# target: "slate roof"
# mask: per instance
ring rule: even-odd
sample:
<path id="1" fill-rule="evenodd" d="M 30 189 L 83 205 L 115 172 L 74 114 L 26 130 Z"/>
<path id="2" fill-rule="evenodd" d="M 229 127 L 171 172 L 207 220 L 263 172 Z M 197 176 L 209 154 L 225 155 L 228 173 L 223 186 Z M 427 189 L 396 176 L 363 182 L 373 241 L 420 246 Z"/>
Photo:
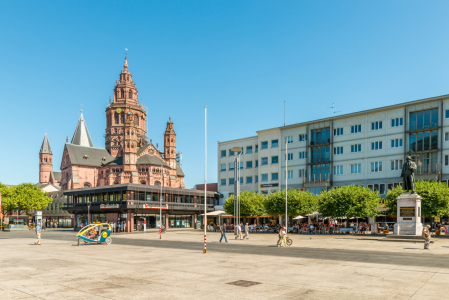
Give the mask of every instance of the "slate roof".
<path id="1" fill-rule="evenodd" d="M 149 164 L 154 165 L 160 166 L 162 165 L 168 167 L 169 167 L 166 163 L 166 162 L 162 160 L 158 157 L 154 155 L 150 155 L 146 154 L 137 159 L 137 165 Z"/>
<path id="2" fill-rule="evenodd" d="M 46 154 L 52 154 L 51 148 L 47 137 L 47 134 L 45 133 L 44 139 L 41 146 L 39 153 Z"/>
<path id="3" fill-rule="evenodd" d="M 176 172 L 177 176 L 185 176 L 178 162 L 176 164 Z"/>
<path id="4" fill-rule="evenodd" d="M 53 172 L 52 170 L 51 175 L 53 180 L 56 181 L 61 181 L 61 172 Z"/>
<path id="5" fill-rule="evenodd" d="M 97 148 L 81 146 L 73 144 L 66 144 L 66 146 L 70 160 L 72 165 L 78 165 L 93 166 L 100 167 L 109 163 L 117 159 L 112 156 L 109 153 L 106 149 Z M 86 154 L 87 158 L 84 158 Z M 106 159 L 103 161 L 103 157 Z"/>
<path id="6" fill-rule="evenodd" d="M 94 147 L 94 146 L 87 128 L 87 126 L 84 120 L 82 112 L 81 111 L 81 115 L 71 141 L 71 144 L 75 144 L 77 145 L 89 147 Z"/>

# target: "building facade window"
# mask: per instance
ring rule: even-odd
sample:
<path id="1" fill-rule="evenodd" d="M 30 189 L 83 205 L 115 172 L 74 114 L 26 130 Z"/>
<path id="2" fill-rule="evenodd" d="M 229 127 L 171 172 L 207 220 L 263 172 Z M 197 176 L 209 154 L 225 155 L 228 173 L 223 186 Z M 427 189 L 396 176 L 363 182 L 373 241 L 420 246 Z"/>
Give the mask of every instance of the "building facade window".
<path id="1" fill-rule="evenodd" d="M 343 175 L 343 166 L 334 166 L 333 171 L 333 175 L 337 176 L 338 175 Z"/>
<path id="2" fill-rule="evenodd" d="M 249 154 L 253 152 L 253 147 L 251 146 L 247 146 L 246 149 L 246 153 Z"/>
<path id="3" fill-rule="evenodd" d="M 234 155 L 234 151 L 231 150 L 233 149 L 229 149 L 229 156 L 233 156 Z"/>
<path id="4" fill-rule="evenodd" d="M 400 139 L 392 139 L 391 142 L 391 146 L 392 148 L 403 147 L 403 140 L 402 138 Z"/>
<path id="5" fill-rule="evenodd" d="M 321 147 L 315 147 L 311 148 L 311 162 L 314 163 L 321 162 L 325 162 L 330 161 L 330 146 L 323 146 Z"/>
<path id="6" fill-rule="evenodd" d="M 371 172 L 382 172 L 382 162 L 371 162 Z"/>
<path id="7" fill-rule="evenodd" d="M 357 133 L 361 132 L 361 125 L 352 125 L 351 128 L 351 133 Z"/>
<path id="8" fill-rule="evenodd" d="M 286 179 L 293 179 L 293 170 L 288 170 L 287 173 L 288 178 Z"/>
<path id="9" fill-rule="evenodd" d="M 300 169 L 299 172 L 299 178 L 301 178 L 307 176 L 307 170 L 305 169 Z"/>
<path id="10" fill-rule="evenodd" d="M 299 140 L 300 142 L 308 140 L 307 139 L 307 134 L 300 134 L 299 136 Z"/>
<path id="11" fill-rule="evenodd" d="M 377 192 L 382 195 L 386 194 L 385 193 L 385 184 L 368 184 L 368 188 L 372 190 L 373 192 Z"/>
<path id="12" fill-rule="evenodd" d="M 289 162 L 291 160 L 293 160 L 293 153 L 289 153 L 287 154 Z M 286 159 L 286 155 L 284 155 L 284 161 Z"/>
<path id="13" fill-rule="evenodd" d="M 391 166 L 390 166 L 391 168 L 390 169 L 391 171 L 400 170 L 402 169 L 403 161 L 402 159 L 399 159 L 395 160 L 391 160 L 390 162 Z"/>
<path id="14" fill-rule="evenodd" d="M 247 176 L 246 179 L 246 183 L 248 184 L 252 184 L 253 182 L 253 177 L 251 176 Z"/>
<path id="15" fill-rule="evenodd" d="M 351 145 L 351 153 L 361 152 L 361 144 L 354 144 L 356 145 Z"/>
<path id="16" fill-rule="evenodd" d="M 403 126 L 403 118 L 395 118 L 391 119 L 391 127 L 396 127 Z"/>
<path id="17" fill-rule="evenodd" d="M 257 153 L 259 148 L 258 145 L 255 145 L 255 153 Z"/>
<path id="18" fill-rule="evenodd" d="M 264 174 L 261 174 L 261 182 L 265 182 L 268 181 L 268 173 Z"/>
<path id="19" fill-rule="evenodd" d="M 351 174 L 356 174 L 361 173 L 361 164 L 351 164 Z"/>
<path id="20" fill-rule="evenodd" d="M 266 190 L 262 190 L 261 193 L 263 195 L 268 195 L 268 191 Z"/>
<path id="21" fill-rule="evenodd" d="M 446 155 L 444 156 L 445 158 L 444 166 L 449 166 L 449 155 Z"/>
<path id="22" fill-rule="evenodd" d="M 330 164 L 316 164 L 311 166 L 311 180 L 316 181 L 324 181 L 329 179 L 330 168 Z"/>
<path id="23" fill-rule="evenodd" d="M 382 141 L 375 141 L 377 142 L 372 142 L 371 145 L 371 150 L 381 150 L 382 148 Z"/>
<path id="24" fill-rule="evenodd" d="M 220 182 L 221 186 L 226 186 L 226 179 L 222 179 L 220 180 L 221 184 Z"/>
<path id="25" fill-rule="evenodd" d="M 243 184 L 243 177 L 241 177 L 239 178 L 240 184 Z"/>
<path id="26" fill-rule="evenodd" d="M 343 146 L 339 146 L 341 147 L 334 147 L 334 155 L 338 155 L 343 154 Z"/>
<path id="27" fill-rule="evenodd" d="M 371 130 L 378 130 L 382 129 L 382 121 L 375 121 L 377 122 L 372 122 L 371 125 Z"/>
<path id="28" fill-rule="evenodd" d="M 243 162 L 240 162 L 240 169 L 243 169 Z"/>
<path id="29" fill-rule="evenodd" d="M 255 175 L 255 183 L 258 183 L 258 175 Z"/>
<path id="30" fill-rule="evenodd" d="M 438 126 L 438 108 L 433 109 L 415 112 L 410 113 L 410 131 L 426 129 L 436 127 Z"/>
<path id="31" fill-rule="evenodd" d="M 261 165 L 268 165 L 268 157 L 264 157 L 262 158 L 261 159 Z"/>
<path id="32" fill-rule="evenodd" d="M 276 164 L 280 161 L 278 161 L 278 156 L 272 156 L 271 159 L 271 164 Z"/>
<path id="33" fill-rule="evenodd" d="M 257 169 L 258 165 L 258 160 L 255 160 L 255 166 Z"/>
<path id="34" fill-rule="evenodd" d="M 220 171 L 226 171 L 226 164 L 222 164 L 221 163 L 220 168 L 221 166 Z"/>
<path id="35" fill-rule="evenodd" d="M 227 170 L 234 170 L 235 166 L 234 167 L 234 163 L 229 163 L 229 169 Z"/>
<path id="36" fill-rule="evenodd" d="M 261 142 L 261 149 L 267 149 L 268 147 L 268 141 L 265 141 Z"/>
<path id="37" fill-rule="evenodd" d="M 234 178 L 229 178 L 229 185 L 234 185 Z"/>
<path id="38" fill-rule="evenodd" d="M 252 168 L 253 163 L 252 165 L 253 162 L 251 161 L 247 161 L 246 164 L 246 168 L 248 169 Z"/>
<path id="39" fill-rule="evenodd" d="M 288 143 L 293 143 L 293 136 L 287 136 L 289 137 L 285 137 L 285 142 Z"/>
<path id="40" fill-rule="evenodd" d="M 411 155 L 412 159 L 416 164 L 417 165 L 417 169 L 416 173 L 420 174 L 425 173 L 434 173 L 438 172 L 439 168 L 439 166 L 437 158 L 437 152 L 433 152 L 429 153 L 418 153 Z"/>
<path id="41" fill-rule="evenodd" d="M 432 130 L 434 131 L 429 131 L 414 133 L 410 134 L 410 137 L 409 152 L 417 152 L 421 151 L 434 150 L 438 149 L 438 130 Z"/>
<path id="42" fill-rule="evenodd" d="M 271 180 L 273 181 L 277 181 L 278 179 L 278 173 L 276 172 L 272 173 L 271 174 Z"/>
<path id="43" fill-rule="evenodd" d="M 311 140 L 311 145 L 315 145 L 324 144 L 330 143 L 330 129 L 329 127 L 325 127 L 327 128 L 323 128 L 310 131 L 312 135 Z"/>
<path id="44" fill-rule="evenodd" d="M 276 140 L 272 140 L 271 143 L 271 147 L 274 148 L 278 147 L 278 139 L 274 139 Z"/>
<path id="45" fill-rule="evenodd" d="M 335 128 L 334 131 L 334 136 L 338 136 L 343 135 L 343 128 Z"/>
<path id="46" fill-rule="evenodd" d="M 303 152 L 299 152 L 299 159 L 306 159 L 307 157 L 307 151 L 301 151 Z"/>
<path id="47" fill-rule="evenodd" d="M 221 150 L 221 157 L 226 157 L 226 150 Z"/>
<path id="48" fill-rule="evenodd" d="M 445 132 L 445 141 L 449 141 L 449 132 Z"/>

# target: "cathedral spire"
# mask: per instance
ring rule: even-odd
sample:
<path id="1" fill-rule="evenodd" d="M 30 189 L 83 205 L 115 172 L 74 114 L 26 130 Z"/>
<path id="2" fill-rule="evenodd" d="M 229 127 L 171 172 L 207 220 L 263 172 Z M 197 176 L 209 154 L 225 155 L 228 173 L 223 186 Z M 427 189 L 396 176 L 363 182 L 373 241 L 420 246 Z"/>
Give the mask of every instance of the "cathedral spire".
<path id="1" fill-rule="evenodd" d="M 41 146 L 39 153 L 40 154 L 52 154 L 51 148 L 47 137 L 47 134 L 45 133 L 44 139 Z"/>
<path id="2" fill-rule="evenodd" d="M 85 122 L 83 117 L 83 113 L 81 109 L 81 115 L 76 128 L 74 134 L 72 138 L 71 143 L 72 144 L 88 147 L 94 147 L 89 133 Z"/>
<path id="3" fill-rule="evenodd" d="M 128 66 L 127 59 L 125 56 L 124 69 L 127 70 L 128 70 Z"/>

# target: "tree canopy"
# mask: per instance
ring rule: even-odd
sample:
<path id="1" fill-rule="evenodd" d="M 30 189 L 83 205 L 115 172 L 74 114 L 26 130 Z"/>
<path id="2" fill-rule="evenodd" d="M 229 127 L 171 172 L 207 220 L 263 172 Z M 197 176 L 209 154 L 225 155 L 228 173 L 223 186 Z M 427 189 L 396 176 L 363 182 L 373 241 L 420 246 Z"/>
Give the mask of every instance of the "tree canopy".
<path id="1" fill-rule="evenodd" d="M 24 183 L 19 185 L 9 188 L 2 184 L 0 184 L 0 189 L 2 193 L 2 209 L 6 212 L 16 211 L 17 209 L 21 212 L 28 214 L 30 210 L 42 210 L 46 208 L 52 201 L 52 199 L 46 195 L 47 194 L 34 184 L 30 183 Z"/>
<path id="2" fill-rule="evenodd" d="M 379 194 L 365 187 L 351 185 L 331 189 L 327 191 L 322 191 L 319 197 L 319 210 L 323 216 L 328 217 L 373 217 L 377 215 L 380 204 L 380 198 Z"/>
<path id="3" fill-rule="evenodd" d="M 253 216 L 261 216 L 265 214 L 265 209 L 264 202 L 266 201 L 266 197 L 256 192 L 245 191 L 240 193 L 240 214 L 242 217 Z M 226 200 L 223 206 L 226 213 L 234 216 L 234 195 L 230 195 Z"/>
<path id="4" fill-rule="evenodd" d="M 318 197 L 309 192 L 306 192 L 294 189 L 289 189 L 287 193 L 287 211 L 288 215 L 293 216 L 303 215 L 310 214 L 318 210 Z M 285 189 L 274 193 L 270 194 L 266 202 L 265 203 L 266 211 L 269 215 L 276 216 L 281 215 L 285 215 L 285 203 L 286 193 Z"/>
<path id="5" fill-rule="evenodd" d="M 433 217 L 436 216 L 445 216 L 449 214 L 449 187 L 445 183 L 432 181 L 426 181 L 420 180 L 415 183 L 415 192 L 422 197 L 421 211 L 423 216 Z M 387 192 L 385 202 L 385 206 L 390 209 L 386 212 L 389 215 L 397 215 L 397 197 L 405 191 L 399 186 Z"/>

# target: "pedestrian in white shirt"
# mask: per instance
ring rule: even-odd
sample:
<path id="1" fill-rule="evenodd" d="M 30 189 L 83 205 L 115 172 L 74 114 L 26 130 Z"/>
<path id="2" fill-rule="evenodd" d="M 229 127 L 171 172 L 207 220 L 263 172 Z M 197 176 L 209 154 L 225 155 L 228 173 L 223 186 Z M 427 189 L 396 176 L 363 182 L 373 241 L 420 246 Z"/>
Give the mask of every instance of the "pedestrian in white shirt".
<path id="1" fill-rule="evenodd" d="M 249 239 L 249 227 L 247 222 L 245 226 L 245 231 L 246 239 Z"/>

